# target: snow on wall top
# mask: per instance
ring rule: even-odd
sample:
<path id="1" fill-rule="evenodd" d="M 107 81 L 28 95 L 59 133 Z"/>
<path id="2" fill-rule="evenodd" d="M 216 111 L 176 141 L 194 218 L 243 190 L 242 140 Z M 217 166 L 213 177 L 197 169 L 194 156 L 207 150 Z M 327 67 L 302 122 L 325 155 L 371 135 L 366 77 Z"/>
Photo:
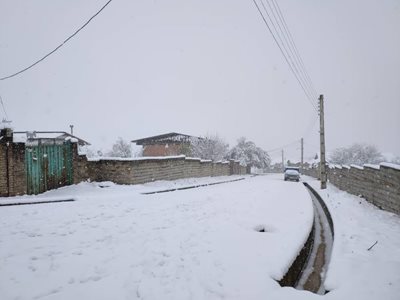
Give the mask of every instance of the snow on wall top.
<path id="1" fill-rule="evenodd" d="M 353 164 L 351 164 L 350 167 L 361 170 L 365 169 L 361 166 Z"/>
<path id="2" fill-rule="evenodd" d="M 185 155 L 181 155 L 177 156 L 163 156 L 141 157 L 137 157 L 131 158 L 133 157 L 128 158 L 114 157 L 102 157 L 88 158 L 88 161 L 99 161 L 103 160 L 120 161 L 133 161 L 152 160 L 163 160 L 178 159 L 185 158 Z"/>
<path id="3" fill-rule="evenodd" d="M 134 161 L 155 160 L 164 160 L 179 159 L 183 159 L 181 158 L 191 161 L 198 161 L 202 163 L 210 163 L 214 161 L 210 160 L 202 159 L 199 158 L 187 157 L 184 155 L 179 155 L 177 156 L 157 156 L 137 157 L 122 158 L 120 157 L 95 157 L 89 158 L 86 160 L 91 161 Z M 230 162 L 228 161 L 218 161 L 220 162 L 215 162 L 218 163 L 226 164 Z"/>
<path id="4" fill-rule="evenodd" d="M 398 170 L 400 170 L 400 165 L 397 164 L 384 162 L 385 163 L 381 163 L 380 166 L 382 166 Z"/>
<path id="5" fill-rule="evenodd" d="M 366 167 L 378 170 L 380 169 L 380 166 L 375 164 L 364 164 L 364 167 Z"/>
<path id="6" fill-rule="evenodd" d="M 346 165 L 329 165 L 329 167 L 333 169 L 334 168 L 338 169 L 347 168 L 345 169 L 355 168 L 361 170 L 363 170 L 365 166 L 366 167 L 374 169 L 379 170 L 381 166 L 397 170 L 400 170 L 400 165 L 392 163 L 384 162 L 378 165 L 376 164 L 365 164 L 362 166 L 351 164 L 350 166 Z"/>

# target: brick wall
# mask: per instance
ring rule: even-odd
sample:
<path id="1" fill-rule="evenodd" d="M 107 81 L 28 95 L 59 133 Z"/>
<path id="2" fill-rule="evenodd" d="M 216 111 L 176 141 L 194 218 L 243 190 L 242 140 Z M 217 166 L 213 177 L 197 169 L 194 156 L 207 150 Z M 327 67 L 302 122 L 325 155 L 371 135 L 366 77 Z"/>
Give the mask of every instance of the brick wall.
<path id="1" fill-rule="evenodd" d="M 328 180 L 338 188 L 351 194 L 361 196 L 371 203 L 385 210 L 400 214 L 400 170 L 397 166 L 389 164 L 382 164 L 379 166 L 365 165 L 364 167 L 354 166 L 335 166 L 328 169 Z M 316 169 L 308 169 L 303 172 L 304 174 L 315 177 L 318 173 Z"/>
<path id="2" fill-rule="evenodd" d="M 0 196 L 8 196 L 8 186 L 7 171 L 6 154 L 7 156 L 6 148 L 6 144 L 4 143 L 0 143 Z"/>
<path id="3" fill-rule="evenodd" d="M 74 161 L 74 182 L 76 183 L 84 180 L 99 181 L 111 181 L 118 184 L 139 184 L 159 180 L 172 180 L 184 178 L 215 176 L 226 176 L 236 174 L 246 174 L 246 167 L 240 166 L 238 162 L 234 161 L 213 163 L 214 162 L 190 158 L 185 158 L 184 156 L 159 158 L 127 159 L 111 159 L 87 160 L 85 156 L 79 156 Z"/>
<path id="4" fill-rule="evenodd" d="M 25 194 L 27 189 L 26 184 L 25 161 L 25 144 L 19 143 L 1 142 L 0 145 L 0 196 L 12 196 Z"/>
<path id="5" fill-rule="evenodd" d="M 78 146 L 77 142 L 72 144 L 73 150 L 73 183 L 76 184 L 83 181 L 87 180 L 89 177 L 88 161 L 86 155 L 79 155 L 78 152 Z"/>

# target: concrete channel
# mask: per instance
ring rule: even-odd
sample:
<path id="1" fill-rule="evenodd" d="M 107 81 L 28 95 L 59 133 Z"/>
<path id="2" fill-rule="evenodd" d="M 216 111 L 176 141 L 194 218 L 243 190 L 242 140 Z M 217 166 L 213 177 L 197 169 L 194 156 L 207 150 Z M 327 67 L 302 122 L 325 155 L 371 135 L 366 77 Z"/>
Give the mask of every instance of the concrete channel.
<path id="1" fill-rule="evenodd" d="M 314 220 L 312 229 L 307 240 L 302 249 L 285 276 L 279 282 L 281 286 L 290 286 L 302 290 L 307 290 L 314 293 L 322 295 L 328 292 L 324 287 L 324 283 L 332 251 L 334 236 L 334 228 L 332 219 L 328 209 L 322 198 L 319 195 L 309 184 L 303 183 L 309 192 L 313 202 L 314 212 Z"/>

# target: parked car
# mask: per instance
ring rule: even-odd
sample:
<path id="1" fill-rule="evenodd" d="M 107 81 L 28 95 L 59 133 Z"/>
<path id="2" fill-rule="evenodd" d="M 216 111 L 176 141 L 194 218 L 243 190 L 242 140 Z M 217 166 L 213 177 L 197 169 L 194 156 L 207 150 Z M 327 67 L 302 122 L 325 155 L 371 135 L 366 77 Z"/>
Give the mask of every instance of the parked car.
<path id="1" fill-rule="evenodd" d="M 298 167 L 285 167 L 284 175 L 284 179 L 285 181 L 290 180 L 294 180 L 298 182 L 300 179 L 300 171 Z"/>

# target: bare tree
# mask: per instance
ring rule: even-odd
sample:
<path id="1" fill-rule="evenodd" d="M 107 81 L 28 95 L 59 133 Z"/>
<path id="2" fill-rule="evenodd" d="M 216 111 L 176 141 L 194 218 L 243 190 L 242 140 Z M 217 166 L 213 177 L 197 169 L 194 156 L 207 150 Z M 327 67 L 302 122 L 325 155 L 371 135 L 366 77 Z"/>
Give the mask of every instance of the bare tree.
<path id="1" fill-rule="evenodd" d="M 204 159 L 209 159 L 214 161 L 218 161 L 223 159 L 226 155 L 230 146 L 220 137 L 216 134 L 217 135 L 207 135 L 203 138 L 193 140 L 191 144 L 191 148 L 192 152 L 191 155 Z"/>
<path id="2" fill-rule="evenodd" d="M 107 156 L 114 157 L 118 157 L 125 158 L 132 157 L 132 151 L 131 146 L 129 142 L 127 142 L 120 137 L 119 137 L 112 147 L 112 150 L 107 153 Z"/>
<path id="3" fill-rule="evenodd" d="M 239 160 L 242 165 L 250 165 L 251 167 L 255 167 L 260 169 L 264 169 L 270 167 L 271 160 L 267 152 L 260 148 L 256 146 L 254 142 L 250 141 L 246 141 L 246 137 L 242 137 L 238 140 L 238 144 L 230 150 L 227 156 L 228 158 L 233 159 Z"/>
<path id="4" fill-rule="evenodd" d="M 364 164 L 376 164 L 382 162 L 384 159 L 382 155 L 374 145 L 362 144 L 354 144 L 346 148 L 344 147 L 335 149 L 330 156 L 330 162 L 336 164 L 348 165 L 353 164 L 362 166 Z"/>

